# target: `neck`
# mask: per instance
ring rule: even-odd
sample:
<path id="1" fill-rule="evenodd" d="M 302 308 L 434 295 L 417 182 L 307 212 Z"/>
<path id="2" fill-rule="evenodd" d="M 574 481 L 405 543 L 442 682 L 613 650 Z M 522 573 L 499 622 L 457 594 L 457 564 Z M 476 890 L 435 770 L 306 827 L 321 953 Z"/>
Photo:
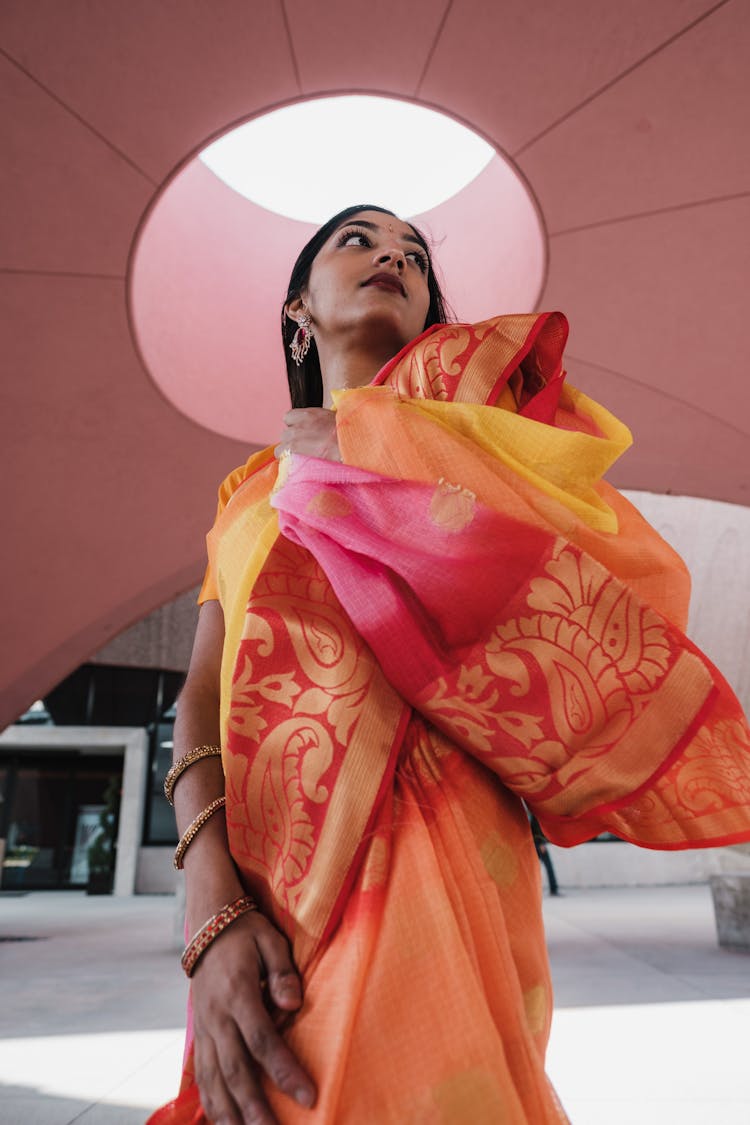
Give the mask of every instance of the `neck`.
<path id="1" fill-rule="evenodd" d="M 326 348 L 324 342 L 317 340 L 324 394 L 322 407 L 330 409 L 332 405 L 332 391 L 342 389 L 354 389 L 368 385 L 379 371 L 395 354 L 393 346 L 382 346 L 378 348 L 354 347 L 343 350 L 339 348 L 334 350 Z"/>

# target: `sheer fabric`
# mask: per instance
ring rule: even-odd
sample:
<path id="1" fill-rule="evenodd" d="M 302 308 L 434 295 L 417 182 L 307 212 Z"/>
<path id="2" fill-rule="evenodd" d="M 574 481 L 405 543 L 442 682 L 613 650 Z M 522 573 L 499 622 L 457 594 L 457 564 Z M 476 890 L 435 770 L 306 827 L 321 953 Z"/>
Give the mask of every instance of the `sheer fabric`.
<path id="1" fill-rule="evenodd" d="M 566 1118 L 543 1071 L 552 1000 L 541 919 L 538 863 L 521 798 L 532 808 L 550 839 L 569 846 L 608 830 L 641 845 L 671 849 L 750 839 L 750 738 L 739 705 L 720 674 L 684 636 L 689 580 L 681 560 L 602 476 L 631 441 L 627 429 L 598 405 L 565 384 L 561 358 L 568 327 L 560 313 L 434 327 L 402 351 L 369 387 L 337 395 L 337 429 L 343 464 L 292 456 L 281 470 L 267 449 L 227 480 L 209 542 L 210 565 L 202 597 L 219 596 L 227 623 L 222 673 L 222 723 L 229 841 L 235 862 L 267 914 L 286 932 L 305 982 L 305 1005 L 286 1035 L 320 1087 L 316 1108 L 304 1111 L 268 1087 L 269 1098 L 281 1122 L 554 1123 Z M 157 1123 L 203 1122 L 188 1054 L 181 1096 L 151 1119 Z"/>

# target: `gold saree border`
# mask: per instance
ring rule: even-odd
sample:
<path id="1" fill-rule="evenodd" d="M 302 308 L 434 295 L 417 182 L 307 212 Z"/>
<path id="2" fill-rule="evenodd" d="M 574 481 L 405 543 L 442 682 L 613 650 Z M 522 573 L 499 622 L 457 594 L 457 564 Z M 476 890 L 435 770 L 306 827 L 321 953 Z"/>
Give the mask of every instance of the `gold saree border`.
<path id="1" fill-rule="evenodd" d="M 472 327 L 480 340 L 479 346 L 470 357 L 462 374 L 453 399 L 457 403 L 486 404 L 489 400 L 497 397 L 498 389 L 505 381 L 507 377 L 532 349 L 551 314 L 543 313 L 494 318 Z"/>
<path id="2" fill-rule="evenodd" d="M 539 815 L 556 814 L 555 806 L 564 803 L 568 817 L 591 815 L 596 809 L 614 800 L 627 788 L 631 797 L 644 784 L 654 778 L 654 761 L 647 756 L 653 746 L 667 745 L 670 751 L 662 757 L 661 766 L 669 762 L 676 746 L 680 746 L 715 688 L 713 679 L 702 661 L 691 652 L 682 652 L 660 685 L 655 697 L 619 740 L 615 747 L 608 750 L 600 765 L 594 764 L 577 778 L 566 782 L 564 792 L 545 802 L 543 798 L 534 800 Z"/>
<path id="3" fill-rule="evenodd" d="M 376 685 L 372 685 L 349 744 L 335 785 L 301 898 L 295 912 L 295 919 L 302 931 L 295 935 L 295 955 L 300 965 L 308 965 L 335 918 L 337 905 L 346 886 L 367 829 L 378 809 L 381 792 L 395 764 L 410 709 L 400 700 L 401 706 L 394 706 L 396 699 L 394 691 L 379 673 Z"/>

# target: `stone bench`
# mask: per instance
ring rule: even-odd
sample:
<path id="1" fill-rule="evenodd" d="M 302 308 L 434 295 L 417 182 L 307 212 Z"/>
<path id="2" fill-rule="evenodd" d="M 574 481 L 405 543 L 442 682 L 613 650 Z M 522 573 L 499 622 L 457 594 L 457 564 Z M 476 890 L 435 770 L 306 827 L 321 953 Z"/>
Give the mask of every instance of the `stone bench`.
<path id="1" fill-rule="evenodd" d="M 750 873 L 725 873 L 712 875 L 710 879 L 719 944 L 725 947 L 750 951 Z"/>

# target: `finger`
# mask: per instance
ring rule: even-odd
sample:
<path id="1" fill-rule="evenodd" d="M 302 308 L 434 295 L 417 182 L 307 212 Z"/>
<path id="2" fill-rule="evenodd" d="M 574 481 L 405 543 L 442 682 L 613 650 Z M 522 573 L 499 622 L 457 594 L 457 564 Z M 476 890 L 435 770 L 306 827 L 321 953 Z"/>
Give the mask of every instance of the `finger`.
<path id="1" fill-rule="evenodd" d="M 293 408 L 287 412 L 283 417 L 284 424 L 288 427 L 292 427 L 303 422 L 308 419 L 311 408 Z"/>
<path id="2" fill-rule="evenodd" d="M 306 1108 L 314 1104 L 316 1093 L 314 1085 L 278 1032 L 259 998 L 256 1005 L 243 1004 L 241 1010 L 234 1013 L 249 1052 L 277 1088 Z"/>
<path id="3" fill-rule="evenodd" d="M 194 1054 L 195 1074 L 200 1096 L 201 1105 L 206 1116 L 212 1122 L 220 1122 L 224 1125 L 244 1125 L 242 1118 L 236 1104 L 230 1094 L 222 1075 L 213 1042 L 208 1036 L 200 1034 L 196 1028 Z"/>
<path id="4" fill-rule="evenodd" d="M 294 408 L 290 410 L 284 415 L 283 420 L 287 426 L 292 426 L 319 418 L 324 415 L 333 415 L 335 412 L 323 407 L 305 407 L 301 408 Z"/>
<path id="5" fill-rule="evenodd" d="M 255 939 L 267 976 L 269 993 L 272 1000 L 278 1007 L 287 1010 L 296 1010 L 302 1005 L 302 982 L 291 958 L 289 943 L 283 935 L 276 930 L 269 927 L 268 931 L 256 934 Z"/>
<path id="6" fill-rule="evenodd" d="M 238 1029 L 234 1024 L 232 1031 L 222 1038 L 220 1060 L 223 1081 L 240 1112 L 243 1125 L 277 1125 L 277 1121 L 271 1110 L 261 1087 L 254 1063 L 250 1057 Z"/>

